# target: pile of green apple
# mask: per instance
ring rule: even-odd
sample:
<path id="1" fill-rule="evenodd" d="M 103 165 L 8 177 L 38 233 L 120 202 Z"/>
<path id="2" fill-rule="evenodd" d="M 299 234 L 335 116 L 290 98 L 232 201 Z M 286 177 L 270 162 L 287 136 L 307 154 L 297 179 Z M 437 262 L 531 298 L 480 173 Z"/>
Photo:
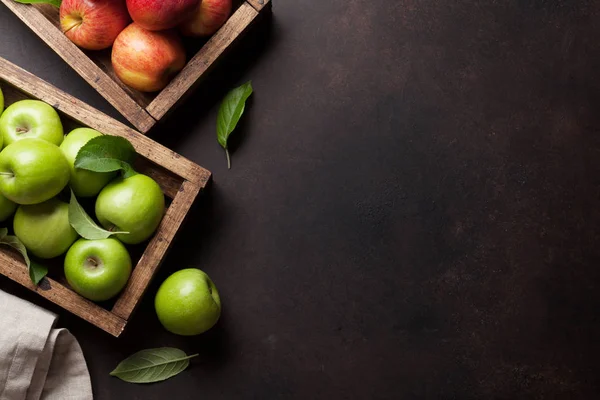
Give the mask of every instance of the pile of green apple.
<path id="1" fill-rule="evenodd" d="M 8 221 L 13 215 L 12 224 L 15 236 L 23 243 L 29 253 L 41 259 L 50 259 L 64 255 L 64 272 L 69 285 L 79 294 L 93 301 L 102 301 L 110 299 L 122 290 L 128 281 L 132 267 L 132 261 L 125 244 L 138 244 L 150 238 L 160 223 L 165 209 L 165 200 L 161 188 L 152 178 L 141 174 L 135 174 L 126 178 L 114 172 L 96 172 L 75 168 L 74 163 L 79 150 L 91 139 L 101 136 L 100 132 L 87 128 L 76 128 L 65 136 L 60 117 L 54 108 L 44 102 L 36 100 L 24 100 L 13 103 L 2 112 L 4 106 L 0 90 L 0 181 L 0 221 Z M 95 217 L 106 230 L 113 232 L 124 232 L 105 239 L 88 240 L 80 237 L 69 218 L 69 204 L 59 198 L 69 187 L 77 198 L 95 198 Z"/>
<path id="2" fill-rule="evenodd" d="M 158 184 L 147 175 L 135 174 L 126 177 L 115 172 L 97 172 L 76 168 L 75 161 L 79 152 L 90 140 L 102 136 L 100 132 L 87 128 L 77 128 L 64 136 L 61 120 L 55 109 L 42 101 L 24 100 L 14 103 L 5 110 L 3 94 L 0 89 L 0 206 L 0 221 L 7 222 L 13 216 L 13 232 L 31 254 L 42 259 L 50 259 L 64 255 L 64 274 L 72 290 L 93 301 L 105 301 L 117 295 L 126 285 L 132 271 L 132 261 L 125 244 L 138 244 L 150 238 L 160 223 L 165 209 L 164 196 Z M 168 331 L 181 335 L 196 335 L 204 332 L 216 324 L 221 315 L 221 303 L 218 291 L 211 279 L 204 272 L 197 269 L 183 269 L 173 274 L 164 281 L 156 294 L 155 307 L 159 320 Z M 59 198 L 68 187 L 76 198 L 95 198 L 95 216 L 103 227 L 115 235 L 105 239 L 88 239 L 80 237 L 69 216 L 69 205 Z"/>
<path id="3" fill-rule="evenodd" d="M 169 82 L 186 64 L 186 55 L 180 35 L 195 37 L 207 37 L 216 32 L 228 19 L 232 8 L 232 0 L 62 0 L 60 7 L 60 21 L 61 29 L 70 40 L 80 47 L 89 50 L 102 50 L 113 46 L 111 59 L 114 70 L 119 79 L 128 86 L 143 92 L 153 92 L 163 89 Z"/>

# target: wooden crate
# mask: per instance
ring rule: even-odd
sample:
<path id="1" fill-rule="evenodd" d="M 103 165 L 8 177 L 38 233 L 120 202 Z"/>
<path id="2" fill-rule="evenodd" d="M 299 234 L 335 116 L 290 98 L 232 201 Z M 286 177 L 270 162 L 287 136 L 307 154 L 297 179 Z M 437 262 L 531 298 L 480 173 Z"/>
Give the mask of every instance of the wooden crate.
<path id="1" fill-rule="evenodd" d="M 57 7 L 45 4 L 26 5 L 18 3 L 13 0 L 0 0 L 75 70 L 80 75 L 142 133 L 146 133 L 189 92 L 194 88 L 209 69 L 225 52 L 239 38 L 258 20 L 260 15 L 271 8 L 271 0 L 240 0 L 239 6 L 223 27 L 208 40 L 194 55 L 188 54 L 188 62 L 184 69 L 174 78 L 166 88 L 155 94 L 143 93 L 128 87 L 120 82 L 113 71 L 110 59 L 110 50 L 95 52 L 82 50 L 75 45 L 61 32 Z"/>
<path id="2" fill-rule="evenodd" d="M 39 99 L 51 105 L 58 110 L 65 126 L 70 129 L 79 126 L 86 126 L 107 134 L 122 136 L 131 142 L 139 155 L 136 170 L 152 177 L 158 182 L 170 203 L 162 220 L 155 234 L 148 243 L 133 270 L 130 280 L 113 305 L 107 308 L 85 299 L 70 289 L 64 279 L 45 278 L 37 288 L 30 280 L 26 266 L 19 255 L 6 246 L 0 247 L 0 273 L 115 336 L 119 336 L 122 332 L 166 254 L 174 237 L 200 191 L 205 187 L 211 176 L 210 172 L 113 119 L 75 98 L 63 92 L 42 80 L 5 60 L 0 57 L 0 88 L 4 91 L 6 105 L 27 98 Z"/>

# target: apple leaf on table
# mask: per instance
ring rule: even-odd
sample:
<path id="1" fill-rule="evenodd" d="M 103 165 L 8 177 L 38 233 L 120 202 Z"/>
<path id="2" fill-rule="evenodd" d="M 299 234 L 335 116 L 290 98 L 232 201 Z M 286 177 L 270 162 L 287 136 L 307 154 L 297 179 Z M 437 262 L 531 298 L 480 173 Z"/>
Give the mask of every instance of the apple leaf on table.
<path id="1" fill-rule="evenodd" d="M 75 160 L 74 166 L 77 168 L 97 172 L 103 172 L 122 171 L 125 178 L 135 175 L 136 173 L 131 166 L 135 159 L 137 153 L 131 143 L 124 138 L 110 135 L 102 135 L 88 141 L 79 151 Z"/>
<path id="2" fill-rule="evenodd" d="M 131 383 L 150 383 L 162 381 L 170 378 L 184 371 L 189 365 L 189 360 L 199 354 L 187 355 L 181 350 L 174 348 L 164 347 L 162 348 L 149 349 L 140 351 L 123 360 L 110 374 L 124 381 Z"/>
<path id="3" fill-rule="evenodd" d="M 50 4 L 58 8 L 60 8 L 62 1 L 63 0 L 15 0 L 16 2 L 24 4 L 40 4 L 38 3 L 46 4 Z"/>
<path id="4" fill-rule="evenodd" d="M 245 104 L 247 99 L 253 92 L 251 81 L 250 81 L 230 91 L 225 97 L 219 109 L 217 120 L 217 137 L 219 144 L 225 149 L 229 170 L 231 167 L 230 157 L 228 147 L 228 140 L 230 135 L 237 125 L 245 109 Z"/>
<path id="5" fill-rule="evenodd" d="M 68 213 L 69 223 L 78 234 L 84 238 L 90 240 L 105 239 L 116 234 L 127 234 L 130 232 L 112 231 L 106 230 L 96 224 L 93 220 L 81 206 L 78 202 L 75 195 L 71 189 L 71 196 L 69 204 Z"/>
<path id="6" fill-rule="evenodd" d="M 48 271 L 47 267 L 34 262 L 29 259 L 26 248 L 23 244 L 17 237 L 12 235 L 8 235 L 8 228 L 0 228 L 0 244 L 8 245 L 18 251 L 23 257 L 26 264 L 28 268 L 29 275 L 32 281 L 37 286 L 41 280 L 46 276 Z"/>

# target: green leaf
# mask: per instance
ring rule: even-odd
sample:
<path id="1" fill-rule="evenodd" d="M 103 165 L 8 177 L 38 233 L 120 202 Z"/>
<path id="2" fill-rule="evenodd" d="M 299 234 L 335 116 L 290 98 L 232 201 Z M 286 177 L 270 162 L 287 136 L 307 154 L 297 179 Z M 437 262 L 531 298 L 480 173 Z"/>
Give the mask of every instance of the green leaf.
<path id="1" fill-rule="evenodd" d="M 23 257 L 26 264 L 28 268 L 29 275 L 32 281 L 37 286 L 41 280 L 46 276 L 48 271 L 46 267 L 37 263 L 31 261 L 28 256 L 27 251 L 25 247 L 21 241 L 15 236 L 7 235 L 7 228 L 0 228 L 0 244 L 7 245 L 13 248 L 19 252 Z"/>
<path id="2" fill-rule="evenodd" d="M 106 230 L 97 225 L 81 206 L 78 202 L 72 190 L 71 191 L 71 196 L 69 204 L 68 213 L 69 222 L 79 235 L 86 239 L 92 240 L 101 239 L 105 239 L 116 234 L 127 234 L 130 232 L 112 231 Z"/>
<path id="3" fill-rule="evenodd" d="M 110 374 L 127 382 L 134 383 L 149 383 L 161 381 L 168 379 L 180 373 L 188 367 L 190 358 L 197 356 L 198 354 L 188 356 L 180 349 L 164 347 L 160 348 L 143 350 L 132 355 L 121 362 Z"/>
<path id="4" fill-rule="evenodd" d="M 74 166 L 76 168 L 98 172 L 102 172 L 123 171 L 125 177 L 133 176 L 135 172 L 131 166 L 135 159 L 136 153 L 134 148 L 129 141 L 121 137 L 107 135 L 103 135 L 92 139 L 85 144 L 79 151 L 75 160 Z"/>
<path id="5" fill-rule="evenodd" d="M 41 280 L 46 276 L 48 272 L 48 268 L 45 266 L 38 263 L 34 261 L 30 261 L 29 272 L 30 277 L 36 286 L 37 285 L 38 285 Z"/>
<path id="6" fill-rule="evenodd" d="M 15 0 L 16 2 L 24 4 L 49 4 L 54 6 L 58 8 L 60 8 L 62 1 L 63 0 Z"/>
<path id="7" fill-rule="evenodd" d="M 237 125 L 245 109 L 245 104 L 247 99 L 254 92 L 250 81 L 232 90 L 227 94 L 222 103 L 219 110 L 217 120 L 217 138 L 219 143 L 225 150 L 229 169 L 231 166 L 230 158 L 228 148 L 228 140 L 230 135 Z"/>

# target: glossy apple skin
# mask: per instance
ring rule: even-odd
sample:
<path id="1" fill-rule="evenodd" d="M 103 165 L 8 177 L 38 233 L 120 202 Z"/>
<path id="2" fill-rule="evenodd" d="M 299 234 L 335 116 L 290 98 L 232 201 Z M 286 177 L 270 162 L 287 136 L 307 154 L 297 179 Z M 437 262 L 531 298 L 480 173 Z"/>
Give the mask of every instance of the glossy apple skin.
<path id="1" fill-rule="evenodd" d="M 203 0 L 198 8 L 191 18 L 184 21 L 180 26 L 181 33 L 186 36 L 209 36 L 213 34 L 226 22 L 230 15 L 232 8 L 232 0 Z"/>
<path id="2" fill-rule="evenodd" d="M 207 274 L 198 269 L 185 269 L 174 273 L 163 282 L 158 291 L 155 298 L 155 310 L 162 325 L 169 331 L 175 334 L 188 336 L 201 334 L 214 326 L 220 318 L 221 312 L 221 301 L 217 288 Z"/>
<path id="3" fill-rule="evenodd" d="M 44 102 L 36 100 L 22 100 L 12 104 L 4 111 L 0 117 L 0 133 L 2 137 L 3 146 L 5 147 L 18 140 L 29 138 L 37 138 L 45 140 L 58 146 L 62 143 L 64 137 L 62 124 L 59 116 L 55 109 Z"/>
<path id="4" fill-rule="evenodd" d="M 96 216 L 103 227 L 108 230 L 129 232 L 129 234 L 122 234 L 116 235 L 118 239 L 127 244 L 135 244 L 143 242 L 151 236 L 159 225 L 164 213 L 165 207 L 164 195 L 159 185 L 151 178 L 142 174 L 138 174 L 125 179 L 118 177 L 107 185 L 99 194 L 96 200 L 95 209 Z"/>
<path id="5" fill-rule="evenodd" d="M 42 203 L 33 205 L 21 205 L 16 211 L 13 222 L 13 227 L 15 234 L 25 246 L 30 253 L 38 257 L 46 259 L 53 258 L 65 253 L 77 238 L 79 234 L 69 225 L 68 210 L 68 204 L 55 198 L 53 198 Z"/>
<path id="6" fill-rule="evenodd" d="M 126 7 L 125 0 L 63 0 L 60 7 L 60 17 L 61 29 L 70 40 L 80 47 L 89 50 L 101 50 L 110 47 L 120 32 L 129 24 L 131 20 Z"/>
<path id="7" fill-rule="evenodd" d="M 116 176 L 116 172 L 108 172 L 106 173 L 96 172 L 80 169 L 75 169 L 74 164 L 77 155 L 79 151 L 89 140 L 102 135 L 100 132 L 89 128 L 77 128 L 72 131 L 66 136 L 60 147 L 69 164 L 70 172 L 70 178 L 69 185 L 77 197 L 92 197 L 97 195 L 104 186 L 112 179 Z"/>
<path id="8" fill-rule="evenodd" d="M 64 267 L 65 276 L 70 286 L 79 294 L 93 301 L 105 301 L 117 295 L 126 285 L 131 273 L 132 265 L 130 256 L 124 245 L 116 239 L 112 238 L 97 240 L 87 240 L 82 238 L 73 244 L 65 256 Z"/>
<path id="9" fill-rule="evenodd" d="M 43 202 L 57 195 L 68 183 L 70 175 L 68 162 L 59 147 L 44 140 L 33 138 L 26 138 L 15 142 L 4 148 L 0 153 L 0 193 L 17 204 L 35 204 Z"/>
<path id="10" fill-rule="evenodd" d="M 17 204 L 8 199 L 0 193 L 0 222 L 6 221 L 8 218 L 14 214 L 18 206 Z"/>
<path id="11" fill-rule="evenodd" d="M 186 60 L 185 51 L 182 42 L 175 31 L 168 31 L 154 32 L 146 30 L 134 23 L 124 29 L 114 42 L 111 59 L 114 70 L 119 79 L 127 85 L 137 90 L 145 92 L 152 92 L 162 90 L 178 72 L 185 66 Z"/>
<path id="12" fill-rule="evenodd" d="M 188 17 L 191 13 L 195 11 L 200 3 L 200 0 L 127 0 L 127 7 L 134 22 L 138 24 L 145 29 L 155 31 L 161 31 L 175 27 Z"/>

